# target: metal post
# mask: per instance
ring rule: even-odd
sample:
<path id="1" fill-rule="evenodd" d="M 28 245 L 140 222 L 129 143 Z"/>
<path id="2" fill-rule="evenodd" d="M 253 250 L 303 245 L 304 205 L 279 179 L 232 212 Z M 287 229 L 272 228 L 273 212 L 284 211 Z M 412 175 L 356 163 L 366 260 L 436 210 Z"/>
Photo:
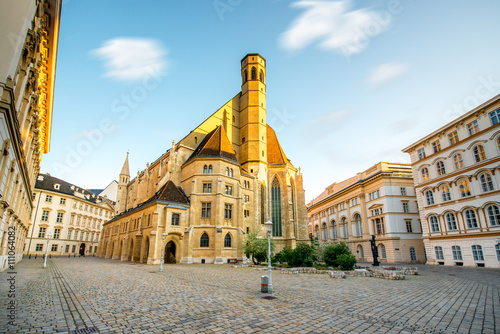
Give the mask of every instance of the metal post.
<path id="1" fill-rule="evenodd" d="M 43 268 L 46 268 L 47 258 L 49 245 L 50 239 L 52 235 L 49 231 L 48 235 L 47 244 L 46 250 L 44 263 Z"/>
<path id="2" fill-rule="evenodd" d="M 164 271 L 163 270 L 163 261 L 164 249 L 164 245 L 166 234 L 167 233 L 163 232 L 162 237 L 162 242 L 161 255 L 160 272 Z"/>
<path id="3" fill-rule="evenodd" d="M 271 229 L 272 223 L 273 222 L 269 221 L 265 223 L 268 225 L 267 236 L 268 234 L 268 273 L 269 271 L 268 293 L 272 294 L 273 293 L 272 276 L 271 254 Z"/>

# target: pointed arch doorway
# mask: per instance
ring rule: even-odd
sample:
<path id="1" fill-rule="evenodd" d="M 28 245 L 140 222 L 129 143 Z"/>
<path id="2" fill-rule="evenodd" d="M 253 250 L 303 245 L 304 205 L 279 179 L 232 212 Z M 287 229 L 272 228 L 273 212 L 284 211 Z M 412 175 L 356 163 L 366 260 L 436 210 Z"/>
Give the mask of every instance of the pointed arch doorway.
<path id="1" fill-rule="evenodd" d="M 176 263 L 176 245 L 173 241 L 169 241 L 166 245 L 165 247 L 164 262 L 167 263 Z"/>

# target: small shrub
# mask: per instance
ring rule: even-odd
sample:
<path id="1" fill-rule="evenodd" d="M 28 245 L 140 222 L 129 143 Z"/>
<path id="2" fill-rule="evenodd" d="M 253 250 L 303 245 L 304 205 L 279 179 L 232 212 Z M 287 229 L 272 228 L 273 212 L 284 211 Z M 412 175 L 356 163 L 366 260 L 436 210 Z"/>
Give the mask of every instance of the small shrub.
<path id="1" fill-rule="evenodd" d="M 339 264 L 340 265 L 338 265 L 341 270 L 353 270 L 355 265 L 357 261 L 355 257 L 352 253 L 348 252 L 350 253 L 345 253 L 340 255 L 337 260 Z"/>

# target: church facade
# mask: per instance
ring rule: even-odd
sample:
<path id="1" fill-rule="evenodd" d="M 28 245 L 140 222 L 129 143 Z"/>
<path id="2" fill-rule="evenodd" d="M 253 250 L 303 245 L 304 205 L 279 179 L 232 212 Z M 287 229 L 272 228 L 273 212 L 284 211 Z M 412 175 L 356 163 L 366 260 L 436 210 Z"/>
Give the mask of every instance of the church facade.
<path id="1" fill-rule="evenodd" d="M 231 259 L 246 260 L 241 247 L 249 230 L 260 230 L 262 238 L 266 236 L 265 221 L 272 220 L 272 237 L 275 241 L 277 252 L 286 246 L 294 248 L 298 242 L 308 242 L 307 219 L 302 173 L 288 159 L 279 143 L 275 131 L 266 123 L 266 60 L 258 54 L 248 54 L 241 61 L 242 90 L 186 136 L 177 143 L 173 142 L 170 149 L 130 180 L 128 154 L 119 177 L 115 217 L 104 224 L 98 251 L 98 256 L 120 260 L 152 264 L 160 263 L 162 255 L 166 263 L 224 263 Z"/>

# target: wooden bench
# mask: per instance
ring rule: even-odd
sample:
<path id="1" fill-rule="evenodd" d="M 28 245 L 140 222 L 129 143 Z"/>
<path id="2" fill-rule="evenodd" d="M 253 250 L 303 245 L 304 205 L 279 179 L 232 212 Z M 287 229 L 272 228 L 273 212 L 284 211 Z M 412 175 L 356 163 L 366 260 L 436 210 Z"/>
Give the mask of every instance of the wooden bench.
<path id="1" fill-rule="evenodd" d="M 243 261 L 240 259 L 234 258 L 230 258 L 226 260 L 229 262 L 227 263 L 234 263 L 238 264 L 236 263 Z"/>

